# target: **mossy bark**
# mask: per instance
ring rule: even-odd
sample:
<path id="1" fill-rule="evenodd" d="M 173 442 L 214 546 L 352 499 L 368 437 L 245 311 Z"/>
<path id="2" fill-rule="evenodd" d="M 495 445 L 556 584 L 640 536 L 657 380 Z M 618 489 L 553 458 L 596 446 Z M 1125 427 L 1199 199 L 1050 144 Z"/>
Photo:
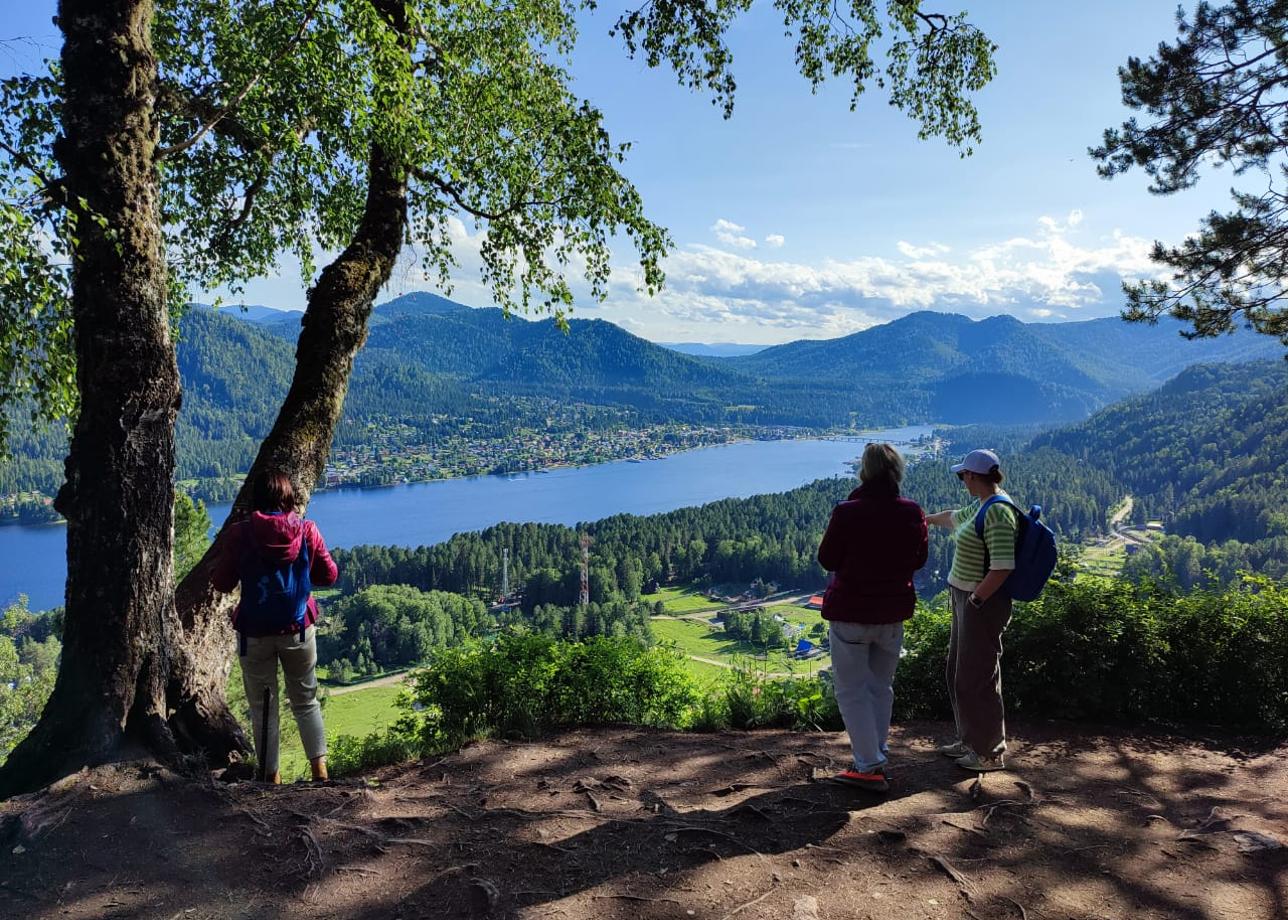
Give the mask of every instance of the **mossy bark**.
<path id="1" fill-rule="evenodd" d="M 152 0 L 61 0 L 57 19 L 62 30 L 63 134 L 55 146 L 78 239 L 70 278 L 80 407 L 56 509 L 67 518 L 67 579 L 62 661 L 56 685 L 39 722 L 0 769 L 0 796 L 33 789 L 84 765 L 108 761 L 134 746 L 155 756 L 170 757 L 176 752 L 165 721 L 166 634 L 172 615 L 174 425 L 181 396 L 167 309 L 167 286 L 159 210 L 159 182 L 153 159 L 159 135 L 152 111 L 157 68 L 150 37 Z"/>

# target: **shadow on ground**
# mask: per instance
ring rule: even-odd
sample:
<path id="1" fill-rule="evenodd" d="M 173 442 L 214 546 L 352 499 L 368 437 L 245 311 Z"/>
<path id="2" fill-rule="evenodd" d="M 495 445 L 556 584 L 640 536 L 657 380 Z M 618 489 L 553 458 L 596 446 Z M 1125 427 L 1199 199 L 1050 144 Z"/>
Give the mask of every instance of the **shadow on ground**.
<path id="1" fill-rule="evenodd" d="M 847 762 L 844 735 L 769 732 L 698 735 L 620 728 L 573 732 L 534 743 L 481 743 L 436 762 L 379 771 L 370 781 L 281 788 L 203 784 L 125 764 L 74 777 L 42 795 L 9 802 L 0 813 L 0 915 L 33 917 L 247 917 L 411 918 L 460 916 L 733 920 L 764 918 L 1157 918 L 1196 920 L 1288 917 L 1288 849 L 1256 849 L 1273 838 L 1288 844 L 1288 749 L 1224 752 L 1219 742 L 1057 725 L 1022 726 L 1012 746 L 1011 771 L 975 779 L 932 752 L 940 725 L 920 723 L 899 727 L 891 747 L 897 770 L 891 794 L 878 798 L 818 780 Z"/>

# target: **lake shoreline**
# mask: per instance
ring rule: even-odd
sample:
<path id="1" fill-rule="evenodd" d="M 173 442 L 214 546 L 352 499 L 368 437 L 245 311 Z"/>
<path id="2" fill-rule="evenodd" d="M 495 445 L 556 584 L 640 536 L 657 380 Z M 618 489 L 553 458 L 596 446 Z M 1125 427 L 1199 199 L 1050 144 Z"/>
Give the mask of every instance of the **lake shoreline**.
<path id="1" fill-rule="evenodd" d="M 781 493 L 816 480 L 833 477 L 852 481 L 852 462 L 867 439 L 892 441 L 910 452 L 927 444 L 934 426 L 909 426 L 829 437 L 756 440 L 698 447 L 637 464 L 624 460 L 512 474 L 492 474 L 377 487 L 334 489 L 317 492 L 308 507 L 308 517 L 317 523 L 330 547 L 343 548 L 365 545 L 418 547 L 438 544 L 457 533 L 482 531 L 504 522 L 576 525 L 621 514 L 646 516 L 727 499 Z M 66 574 L 66 531 L 53 524 L 0 526 L 0 556 L 8 563 L 0 573 L 0 605 L 22 593 L 28 594 L 33 611 L 62 604 Z M 213 525 L 222 525 L 232 506 L 228 501 L 207 506 Z"/>
<path id="2" fill-rule="evenodd" d="M 312 491 L 311 496 L 349 492 L 370 492 L 407 486 L 495 477 L 508 479 L 567 470 L 587 469 L 622 462 L 641 463 L 664 459 L 700 450 L 749 443 L 771 443 L 807 440 L 830 441 L 853 441 L 868 432 L 827 433 L 822 434 L 805 431 L 796 436 L 765 438 L 738 436 L 725 440 L 688 446 L 656 455 L 643 457 L 617 457 L 589 463 L 563 462 L 522 470 L 463 474 L 428 478 L 406 479 L 393 482 L 367 485 L 347 483 L 321 487 Z M 13 518 L 0 518 L 0 527 L 19 527 L 34 528 L 66 526 L 67 520 L 61 516 L 54 520 L 44 521 L 23 521 Z M 209 506 L 229 504 L 228 500 L 213 501 L 193 496 Z"/>

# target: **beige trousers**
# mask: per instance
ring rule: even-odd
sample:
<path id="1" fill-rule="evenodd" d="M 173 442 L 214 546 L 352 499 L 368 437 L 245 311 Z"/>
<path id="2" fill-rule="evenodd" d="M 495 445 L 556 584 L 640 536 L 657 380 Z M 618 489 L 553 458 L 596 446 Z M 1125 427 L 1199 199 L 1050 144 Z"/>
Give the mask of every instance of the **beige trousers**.
<path id="1" fill-rule="evenodd" d="M 240 660 L 244 685 L 251 713 L 253 736 L 257 757 L 269 776 L 279 770 L 279 714 L 280 706 L 278 667 L 280 662 L 288 697 L 306 755 L 311 760 L 327 753 L 326 737 L 318 699 L 316 627 L 308 627 L 302 644 L 298 633 L 282 636 L 248 637 L 246 653 Z M 264 712 L 264 690 L 269 689 L 268 711 Z M 267 716 L 267 743 L 265 743 L 265 716 Z"/>

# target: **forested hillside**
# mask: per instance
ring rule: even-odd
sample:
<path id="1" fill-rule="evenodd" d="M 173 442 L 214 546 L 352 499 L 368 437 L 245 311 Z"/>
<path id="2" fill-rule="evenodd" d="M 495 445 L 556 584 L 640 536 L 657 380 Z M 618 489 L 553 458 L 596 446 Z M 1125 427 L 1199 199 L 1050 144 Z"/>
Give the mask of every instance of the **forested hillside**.
<path id="1" fill-rule="evenodd" d="M 383 483 L 403 474 L 380 459 L 387 452 L 413 452 L 455 439 L 471 443 L 512 440 L 525 431 L 574 433 L 656 425 L 783 426 L 822 430 L 917 422 L 1045 423 L 1081 419 L 1115 397 L 1141 389 L 1168 370 L 1215 354 L 1245 358 L 1273 351 L 1271 344 L 1246 334 L 1195 343 L 1182 340 L 1171 325 L 1140 327 L 1109 320 L 1064 324 L 1025 324 L 1005 315 L 977 322 L 961 316 L 923 312 L 842 339 L 791 343 L 744 357 L 727 359 L 692 357 L 645 341 L 604 320 L 574 320 L 566 334 L 550 322 L 507 317 L 498 309 L 469 309 L 433 294 L 409 294 L 376 308 L 369 341 L 358 357 L 333 448 L 366 458 L 372 467 L 358 482 Z M 185 396 L 178 423 L 178 477 L 193 493 L 212 501 L 230 497 L 270 425 L 292 374 L 299 313 L 277 317 L 264 307 L 247 310 L 194 308 L 181 321 L 178 358 Z M 13 444 L 15 460 L 0 469 L 0 496 L 31 492 L 51 496 L 60 484 L 66 439 L 56 431 L 19 435 Z M 1237 499 L 1226 497 L 1206 513 L 1192 501 L 1184 511 L 1195 535 L 1213 533 L 1200 519 L 1239 512 Z M 1160 495 L 1162 513 L 1176 502 Z M 49 514 L 37 500 L 33 512 Z"/>
<path id="2" fill-rule="evenodd" d="M 1076 419 L 1111 400 L 1158 385 L 1184 367 L 1199 362 L 1252 360 L 1278 354 L 1274 344 L 1248 332 L 1211 340 L 1187 341 L 1179 337 L 1180 324 L 1168 321 L 1152 326 L 1128 325 L 1115 318 L 1073 323 L 1026 324 L 1006 314 L 975 322 L 964 316 L 924 311 L 838 339 L 794 342 L 722 362 L 727 366 L 772 378 L 850 380 L 870 385 L 925 388 L 930 396 L 933 419 L 948 422 L 1049 422 Z"/>
<path id="3" fill-rule="evenodd" d="M 1161 516 L 1169 528 L 1210 541 L 1242 540 L 1254 547 L 1250 560 L 1281 571 L 1288 556 L 1282 512 L 1288 505 L 1285 440 L 1288 429 L 1288 370 L 1276 362 L 1194 368 L 1156 392 L 1104 409 L 1083 424 L 1030 438 L 1006 430 L 977 427 L 945 432 L 950 456 L 983 444 L 1002 450 L 1008 492 L 1022 505 L 1042 504 L 1045 519 L 1070 545 L 1106 531 L 1108 511 L 1130 493 L 1143 514 Z M 819 588 L 825 575 L 814 560 L 817 544 L 834 503 L 845 497 L 853 481 L 822 480 L 783 494 L 727 500 L 648 517 L 614 516 L 584 527 L 593 538 L 590 574 L 593 600 L 636 599 L 641 581 L 734 582 L 762 578 L 805 589 Z M 501 548 L 509 548 L 512 581 L 528 583 L 527 604 L 573 604 L 578 587 L 578 531 L 557 525 L 505 524 L 429 547 L 360 547 L 342 553 L 342 586 L 349 591 L 384 582 L 491 597 L 500 585 Z M 911 466 L 904 492 L 931 511 L 960 506 L 965 497 L 944 456 Z M 918 580 L 923 591 L 942 588 L 952 550 L 945 534 L 935 532 L 929 561 Z"/>
<path id="4" fill-rule="evenodd" d="M 1177 577 L 1186 584 L 1195 581 L 1203 570 L 1223 573 L 1217 580 L 1227 580 L 1239 569 L 1281 574 L 1288 570 L 1288 371 L 1282 360 L 1236 365 L 1192 367 L 1158 390 L 1105 409 L 1081 424 L 1037 437 L 1033 445 L 1069 454 L 1077 464 L 1104 468 L 1133 495 L 1136 520 L 1163 519 L 1172 536 L 1133 559 L 1129 570 Z"/>

